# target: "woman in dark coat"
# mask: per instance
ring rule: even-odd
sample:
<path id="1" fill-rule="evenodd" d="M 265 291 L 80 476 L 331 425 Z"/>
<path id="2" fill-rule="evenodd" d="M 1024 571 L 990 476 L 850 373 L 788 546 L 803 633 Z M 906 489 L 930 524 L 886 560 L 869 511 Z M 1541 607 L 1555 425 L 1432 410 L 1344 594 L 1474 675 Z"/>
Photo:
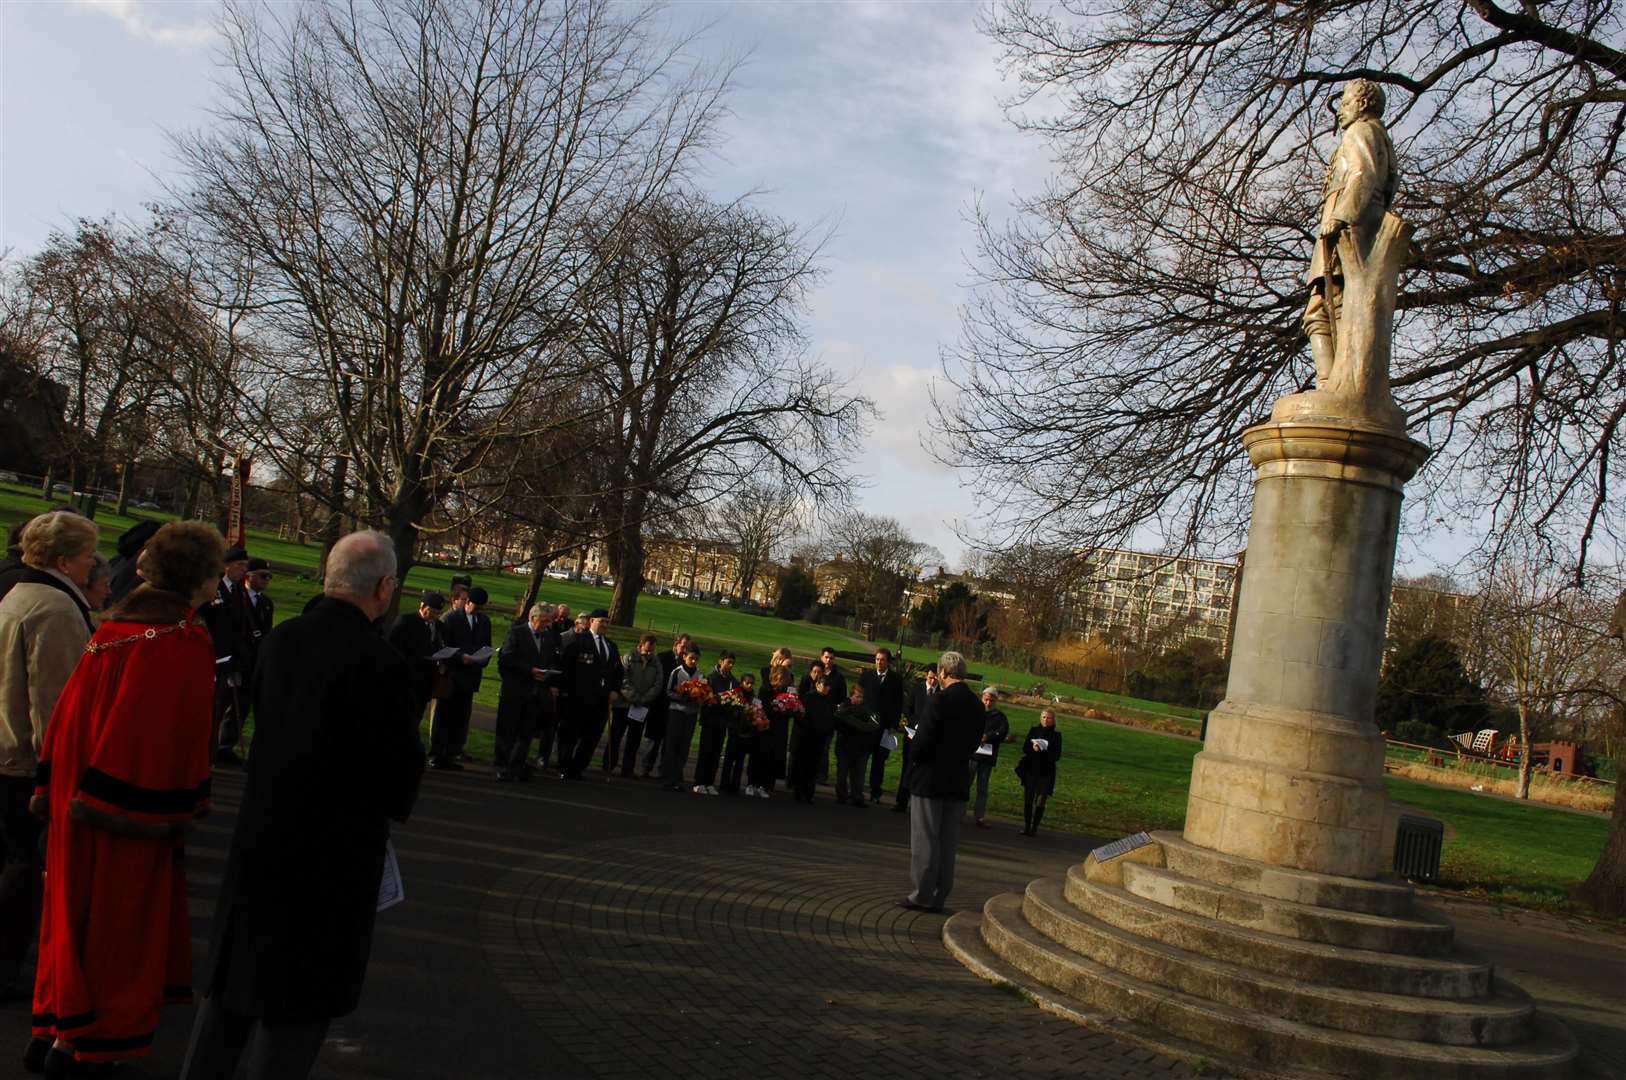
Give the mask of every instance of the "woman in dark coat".
<path id="1" fill-rule="evenodd" d="M 1057 765 L 1062 751 L 1062 736 L 1055 726 L 1055 713 L 1047 708 L 1040 713 L 1040 723 L 1029 729 L 1023 744 L 1023 755 L 1015 770 L 1024 787 L 1024 835 L 1034 836 L 1042 819 L 1047 801 L 1054 791 Z"/>
<path id="2" fill-rule="evenodd" d="M 770 721 L 769 730 L 758 737 L 761 746 L 754 747 L 750 755 L 748 768 L 751 785 L 757 789 L 759 798 L 770 797 L 778 781 L 787 775 L 786 761 L 791 723 L 789 715 L 775 707 L 774 700 L 783 694 L 796 695 L 796 685 L 788 662 L 784 665 L 773 665 L 763 669 L 763 681 L 761 685 L 761 699 Z M 788 661 L 788 650 L 782 650 L 785 654 Z"/>

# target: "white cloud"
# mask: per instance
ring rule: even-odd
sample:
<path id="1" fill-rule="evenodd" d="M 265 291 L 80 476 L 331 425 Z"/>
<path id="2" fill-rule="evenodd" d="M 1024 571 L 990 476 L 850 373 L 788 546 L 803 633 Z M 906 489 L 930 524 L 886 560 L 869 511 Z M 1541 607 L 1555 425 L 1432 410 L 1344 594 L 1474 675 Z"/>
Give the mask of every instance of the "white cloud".
<path id="1" fill-rule="evenodd" d="M 139 0 L 72 0 L 77 6 L 110 16 L 134 37 L 153 44 L 182 49 L 192 49 L 208 45 L 215 37 L 214 26 L 207 22 L 193 22 L 180 25 L 164 25 L 153 18 L 153 12 L 157 5 L 143 3 Z M 202 5 L 169 5 L 168 10 L 197 7 Z"/>

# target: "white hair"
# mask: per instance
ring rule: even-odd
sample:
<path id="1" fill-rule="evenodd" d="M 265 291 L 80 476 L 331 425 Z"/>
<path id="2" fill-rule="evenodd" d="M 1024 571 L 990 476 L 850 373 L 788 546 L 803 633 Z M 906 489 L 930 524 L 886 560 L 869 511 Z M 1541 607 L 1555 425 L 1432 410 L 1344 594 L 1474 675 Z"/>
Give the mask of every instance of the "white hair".
<path id="1" fill-rule="evenodd" d="M 966 661 L 963 655 L 956 651 L 947 651 L 942 653 L 938 662 L 938 668 L 940 676 L 946 676 L 958 679 L 963 679 L 966 673 Z"/>
<path id="2" fill-rule="evenodd" d="M 527 615 L 527 619 L 535 618 L 540 616 L 545 617 L 553 610 L 552 605 L 538 603 L 530 606 Z"/>
<path id="3" fill-rule="evenodd" d="M 328 557 L 324 591 L 329 594 L 364 596 L 370 595 L 384 577 L 394 574 L 397 565 L 394 545 L 388 535 L 375 530 L 364 530 L 347 534 L 335 544 Z"/>

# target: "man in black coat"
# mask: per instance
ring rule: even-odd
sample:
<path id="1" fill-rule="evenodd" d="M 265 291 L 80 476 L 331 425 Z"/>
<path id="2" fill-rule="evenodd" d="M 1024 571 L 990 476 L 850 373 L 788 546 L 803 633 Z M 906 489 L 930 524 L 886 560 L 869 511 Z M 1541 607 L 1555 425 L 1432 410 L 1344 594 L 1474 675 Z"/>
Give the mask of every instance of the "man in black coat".
<path id="1" fill-rule="evenodd" d="M 936 663 L 927 665 L 923 678 L 915 682 L 911 688 L 905 706 L 905 728 L 916 728 L 927 717 L 940 689 Z M 904 812 L 908 809 L 909 795 L 908 776 L 910 771 L 912 739 L 905 734 L 900 739 L 902 755 L 902 765 L 894 812 Z"/>
<path id="2" fill-rule="evenodd" d="M 415 722 L 406 661 L 373 629 L 372 621 L 388 610 L 395 585 L 393 544 L 385 534 L 365 530 L 343 537 L 329 555 L 324 599 L 307 615 L 286 621 L 266 638 L 252 691 L 259 721 L 214 922 L 211 954 L 201 977 L 204 996 L 181 1075 L 186 1080 L 214 1080 L 232 1076 L 246 1048 L 248 1076 L 305 1077 L 314 1063 L 331 1020 L 354 1011 L 364 984 L 392 820 L 405 821 L 415 800 L 425 758 Z"/>
<path id="3" fill-rule="evenodd" d="M 874 668 L 863 673 L 859 681 L 864 691 L 864 704 L 881 725 L 870 751 L 869 787 L 871 801 L 880 802 L 886 764 L 892 748 L 884 745 L 889 735 L 895 746 L 902 717 L 904 698 L 904 678 L 890 667 L 892 657 L 889 649 L 883 647 L 876 650 L 874 657 Z"/>
<path id="4" fill-rule="evenodd" d="M 970 780 L 966 764 L 982 740 L 985 718 L 983 704 L 964 682 L 966 667 L 963 655 L 950 651 L 941 656 L 937 669 L 943 686 L 927 715 L 917 727 L 911 749 L 910 775 L 911 877 L 915 889 L 898 904 L 905 909 L 941 912 L 952 887 L 960 820 L 969 794 Z"/>
<path id="5" fill-rule="evenodd" d="M 116 555 L 111 561 L 109 604 L 117 604 L 140 583 L 136 564 L 141 551 L 162 524 L 158 521 L 142 520 L 120 535 L 116 544 Z"/>
<path id="6" fill-rule="evenodd" d="M 829 693 L 840 703 L 848 700 L 847 679 L 837 665 L 836 653 L 832 647 L 826 646 L 821 649 L 819 662 L 829 688 Z M 816 769 L 818 783 L 828 782 L 830 752 L 834 734 L 832 730 L 823 737 L 821 749 L 822 757 Z M 806 699 L 813 690 L 814 684 L 810 669 L 809 673 L 804 675 L 799 685 L 799 696 Z"/>
<path id="7" fill-rule="evenodd" d="M 198 612 L 210 633 L 216 656 L 214 709 L 215 759 L 217 763 L 240 765 L 241 761 L 236 749 L 242 734 L 244 712 L 241 701 L 250 669 L 251 619 L 244 581 L 249 563 L 247 552 L 240 546 L 233 546 L 225 553 L 225 569 L 214 600 Z"/>
<path id="8" fill-rule="evenodd" d="M 557 638 L 552 635 L 548 620 L 551 610 L 541 605 L 532 605 L 526 622 L 515 625 L 509 631 L 497 659 L 501 685 L 495 727 L 495 755 L 496 777 L 499 781 L 526 780 L 531 775 L 527 760 L 531 741 L 535 736 L 545 697 L 557 692 L 544 684 L 558 671 Z"/>
<path id="9" fill-rule="evenodd" d="M 431 697 L 441 663 L 430 658 L 442 648 L 439 619 L 446 605 L 445 596 L 434 590 L 423 590 L 415 613 L 407 613 L 400 616 L 390 630 L 387 639 L 408 663 L 408 685 L 415 703 L 414 718 L 420 725 L 424 711 Z"/>
<path id="10" fill-rule="evenodd" d="M 608 712 L 613 699 L 617 698 L 624 674 L 617 648 L 605 635 L 608 627 L 608 611 L 598 609 L 589 614 L 587 632 L 574 634 L 564 646 L 559 661 L 562 703 L 558 737 L 558 764 L 564 779 L 579 779 L 588 767 L 608 720 Z"/>
<path id="11" fill-rule="evenodd" d="M 461 607 L 454 594 L 453 609 L 441 619 L 442 639 L 447 646 L 456 646 L 463 655 L 450 660 L 452 687 L 448 697 L 436 703 L 431 727 L 430 768 L 462 771 L 461 759 L 468 734 L 473 698 L 483 679 L 483 671 L 491 656 L 491 622 L 481 609 L 488 599 L 487 591 L 476 585 L 462 597 Z"/>

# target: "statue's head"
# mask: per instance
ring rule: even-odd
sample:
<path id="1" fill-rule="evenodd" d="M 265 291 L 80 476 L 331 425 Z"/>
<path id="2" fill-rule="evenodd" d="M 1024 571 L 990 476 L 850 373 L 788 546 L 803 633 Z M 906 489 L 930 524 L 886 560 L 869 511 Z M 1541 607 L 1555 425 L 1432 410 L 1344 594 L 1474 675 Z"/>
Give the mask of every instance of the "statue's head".
<path id="1" fill-rule="evenodd" d="M 1365 79 L 1354 79 L 1345 84 L 1338 102 L 1337 110 L 1340 126 L 1346 128 L 1359 119 L 1367 117 L 1380 120 L 1386 105 L 1385 91 L 1378 83 Z"/>

